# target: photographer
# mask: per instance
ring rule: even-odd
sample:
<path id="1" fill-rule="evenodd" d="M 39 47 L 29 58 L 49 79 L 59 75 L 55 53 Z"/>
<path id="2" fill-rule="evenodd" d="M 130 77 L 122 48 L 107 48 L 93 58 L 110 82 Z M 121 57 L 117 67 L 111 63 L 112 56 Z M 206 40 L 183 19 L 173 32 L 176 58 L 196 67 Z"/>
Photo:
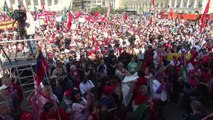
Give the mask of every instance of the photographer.
<path id="1" fill-rule="evenodd" d="M 12 13 L 12 18 L 15 20 L 13 24 L 16 22 L 18 22 L 18 30 L 21 38 L 22 40 L 25 36 L 26 35 L 25 24 L 26 18 L 27 20 L 26 10 L 24 6 L 25 5 L 19 5 L 18 7 L 19 9 L 14 11 L 13 15 Z"/>

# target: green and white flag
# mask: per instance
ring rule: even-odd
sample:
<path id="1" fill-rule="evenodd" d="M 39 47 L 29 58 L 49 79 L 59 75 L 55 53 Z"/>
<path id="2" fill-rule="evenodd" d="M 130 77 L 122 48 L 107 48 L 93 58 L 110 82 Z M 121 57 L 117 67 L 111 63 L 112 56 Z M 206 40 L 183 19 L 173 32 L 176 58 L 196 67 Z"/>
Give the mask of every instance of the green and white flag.
<path id="1" fill-rule="evenodd" d="M 65 7 L 64 7 L 62 19 L 62 21 L 66 21 L 67 19 L 67 11 Z"/>
<path id="2" fill-rule="evenodd" d="M 9 10 L 6 0 L 4 2 L 3 11 L 8 15 L 9 14 Z"/>

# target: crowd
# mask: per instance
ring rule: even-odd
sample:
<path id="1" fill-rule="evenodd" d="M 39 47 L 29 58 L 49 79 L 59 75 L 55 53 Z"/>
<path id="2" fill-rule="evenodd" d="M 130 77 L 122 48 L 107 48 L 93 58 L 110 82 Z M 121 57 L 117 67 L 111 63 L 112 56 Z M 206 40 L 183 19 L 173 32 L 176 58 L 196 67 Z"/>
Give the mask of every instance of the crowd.
<path id="1" fill-rule="evenodd" d="M 37 46 L 44 51 L 48 64 L 48 79 L 42 80 L 42 85 L 35 88 L 35 95 L 30 100 L 33 110 L 24 114 L 21 106 L 23 99 L 23 94 L 22 90 L 16 81 L 7 76 L 2 77 L 0 91 L 4 100 L 0 105 L 0 120 L 11 120 L 15 119 L 32 120 L 123 120 L 149 119 L 151 120 L 164 119 L 163 112 L 165 105 L 173 103 L 178 104 L 187 112 L 183 117 L 187 120 L 206 120 L 212 116 L 211 114 L 207 115 L 203 103 L 213 100 L 212 84 L 213 80 L 213 34 L 211 26 L 204 27 L 202 35 L 199 30 L 200 25 L 199 21 L 188 21 L 180 19 L 162 19 L 158 16 L 128 15 L 119 14 L 111 15 L 107 17 L 100 15 L 93 16 L 88 14 L 81 14 L 77 16 L 73 14 L 71 25 L 69 27 L 69 20 L 55 21 L 57 16 L 49 17 L 46 25 L 35 26 L 35 33 L 32 37 L 36 39 L 45 37 L 45 44 L 42 44 L 43 41 L 36 41 Z M 122 91 L 122 84 L 125 76 L 138 75 L 136 82 L 131 82 L 133 91 L 131 98 L 127 105 L 123 105 L 124 99 Z M 16 34 L 9 35 L 5 34 L 1 36 L 1 40 L 12 40 L 17 38 Z M 25 52 L 24 45 L 20 43 L 19 50 Z M 14 51 L 13 47 L 8 45 L 7 51 Z M 15 33 L 15 30 L 10 31 Z"/>

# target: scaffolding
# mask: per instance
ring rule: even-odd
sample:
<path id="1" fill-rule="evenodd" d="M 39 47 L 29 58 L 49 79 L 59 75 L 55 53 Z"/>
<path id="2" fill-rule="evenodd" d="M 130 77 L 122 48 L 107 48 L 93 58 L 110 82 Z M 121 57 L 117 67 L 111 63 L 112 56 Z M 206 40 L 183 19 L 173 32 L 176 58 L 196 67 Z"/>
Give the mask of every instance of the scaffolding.
<path id="1" fill-rule="evenodd" d="M 5 41 L 1 41 L 0 44 L 0 50 L 1 54 L 0 59 L 0 69 L 4 72 L 2 73 L 7 73 L 9 74 L 11 78 L 15 80 L 15 82 L 19 83 L 20 86 L 24 94 L 24 98 L 22 106 L 24 109 L 28 109 L 31 108 L 31 103 L 30 105 L 29 100 L 34 94 L 35 72 L 36 58 L 35 59 L 36 53 L 36 48 L 40 47 L 39 46 L 38 42 L 44 45 L 45 46 L 46 44 L 44 40 L 46 39 L 42 38 L 40 39 L 31 39 L 19 40 Z M 31 48 L 31 51 L 27 51 L 30 52 L 31 57 L 29 57 L 29 54 L 26 54 L 25 51 L 27 48 Z M 17 49 L 19 44 L 23 45 L 20 47 L 23 49 L 19 50 Z M 9 49 L 15 46 L 15 51 Z M 34 45 L 35 50 L 32 50 L 32 46 Z"/>

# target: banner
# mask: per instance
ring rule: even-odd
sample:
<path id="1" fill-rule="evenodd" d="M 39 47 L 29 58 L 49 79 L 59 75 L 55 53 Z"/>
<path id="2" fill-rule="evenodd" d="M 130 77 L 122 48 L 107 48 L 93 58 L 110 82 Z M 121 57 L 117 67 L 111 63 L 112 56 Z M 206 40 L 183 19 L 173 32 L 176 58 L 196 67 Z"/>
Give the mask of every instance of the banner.
<path id="1" fill-rule="evenodd" d="M 15 21 L 7 21 L 5 22 L 0 22 L 0 29 L 7 29 L 16 28 L 17 26 L 17 21 L 16 24 L 15 22 L 13 27 L 13 23 Z"/>
<path id="2" fill-rule="evenodd" d="M 171 53 L 167 55 L 167 60 L 169 61 L 173 60 L 173 56 L 177 56 L 175 57 L 180 58 L 181 56 L 181 54 L 179 53 Z M 191 56 L 190 52 L 189 54 L 188 52 L 186 55 L 186 60 L 190 60 Z"/>

